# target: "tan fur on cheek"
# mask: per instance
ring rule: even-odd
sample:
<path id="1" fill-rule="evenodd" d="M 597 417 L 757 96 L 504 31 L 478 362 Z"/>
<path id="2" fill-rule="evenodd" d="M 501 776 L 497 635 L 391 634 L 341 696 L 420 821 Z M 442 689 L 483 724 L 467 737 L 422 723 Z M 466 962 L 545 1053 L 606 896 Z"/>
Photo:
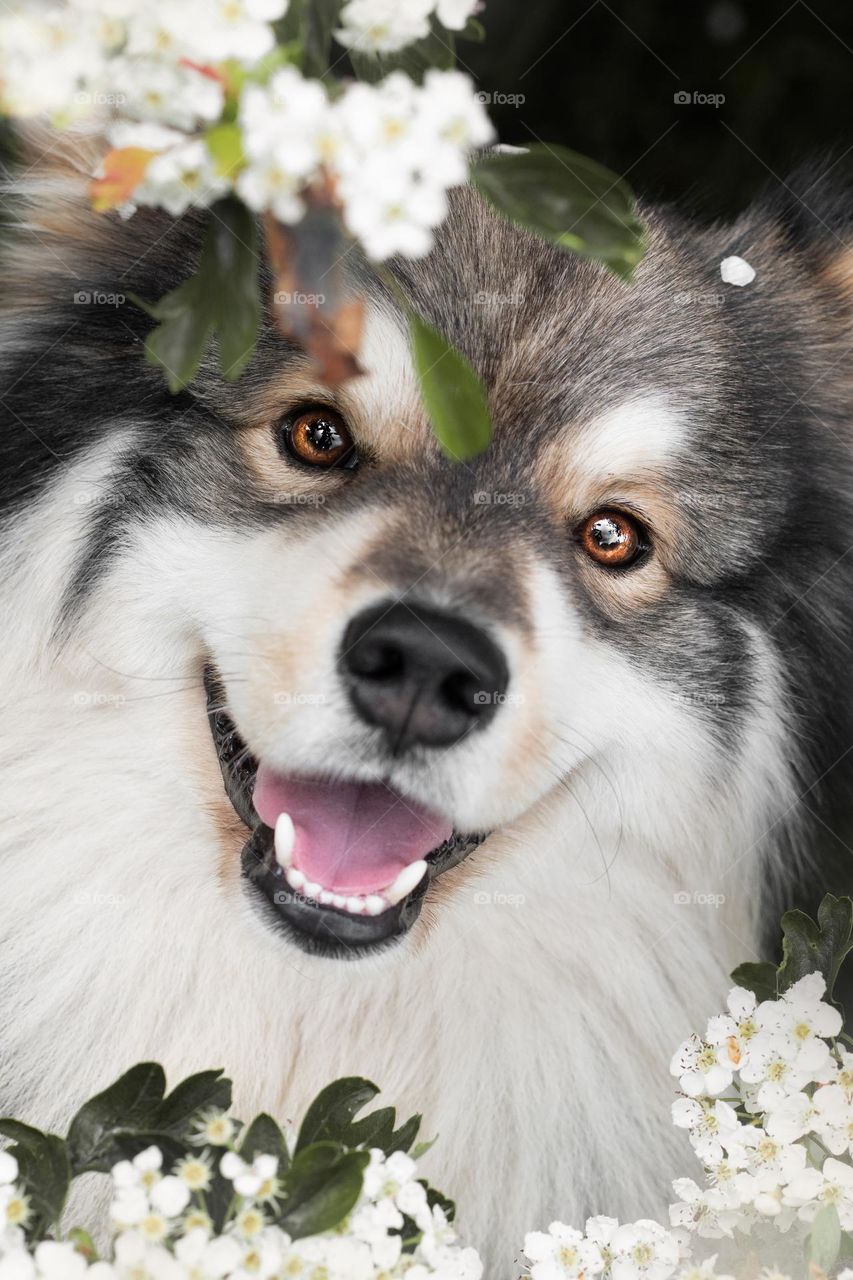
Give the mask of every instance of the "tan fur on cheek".
<path id="1" fill-rule="evenodd" d="M 247 828 L 243 825 L 226 795 L 214 744 L 208 726 L 205 695 L 199 674 L 198 686 L 177 696 L 181 705 L 174 708 L 182 759 L 183 776 L 192 790 L 201 811 L 209 817 L 215 844 L 211 851 L 211 871 L 222 886 L 234 893 L 241 875 L 240 852 L 248 836 Z"/>

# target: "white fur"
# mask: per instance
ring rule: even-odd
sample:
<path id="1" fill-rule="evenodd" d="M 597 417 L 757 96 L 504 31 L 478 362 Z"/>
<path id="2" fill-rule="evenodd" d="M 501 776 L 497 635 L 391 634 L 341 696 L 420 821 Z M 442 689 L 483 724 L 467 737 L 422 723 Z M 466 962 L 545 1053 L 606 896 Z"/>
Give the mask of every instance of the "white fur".
<path id="1" fill-rule="evenodd" d="M 392 952 L 350 964 L 308 958 L 258 925 L 235 874 L 240 840 L 223 856 L 210 798 L 221 790 L 198 675 L 204 653 L 212 651 L 225 677 L 232 709 L 251 746 L 283 765 L 369 775 L 374 771 L 337 688 L 332 659 L 345 618 L 334 615 L 335 578 L 317 575 L 315 538 L 286 544 L 282 533 L 237 536 L 175 519 L 138 531 L 91 601 L 81 625 L 57 656 L 46 639 L 84 534 L 89 504 L 74 495 L 100 493 L 116 444 L 78 462 L 18 523 L 0 568 L 0 608 L 14 625 L 1 657 L 4 745 L 0 760 L 0 933 L 0 1030 L 3 1109 L 43 1124 L 63 1126 L 77 1104 L 137 1059 L 160 1058 L 173 1080 L 192 1069 L 221 1065 L 235 1079 L 237 1112 L 296 1116 L 322 1082 L 342 1073 L 368 1075 L 403 1111 L 424 1110 L 426 1136 L 441 1135 L 425 1164 L 437 1185 L 459 1198 L 464 1235 L 486 1253 L 492 1280 L 509 1277 L 525 1230 L 602 1211 L 638 1216 L 659 1210 L 690 1152 L 669 1123 L 668 1059 L 677 1042 L 721 1004 L 730 965 L 754 953 L 757 863 L 747 850 L 779 808 L 787 787 L 775 671 L 763 654 L 763 705 L 752 728 L 758 743 L 719 781 L 721 763 L 701 719 L 604 645 L 583 641 L 572 607 L 549 569 L 529 566 L 536 625 L 528 643 L 503 628 L 519 695 L 482 734 L 441 757 L 427 778 L 401 766 L 394 781 L 426 802 L 440 803 L 460 826 L 502 828 L 466 864 L 447 874 L 410 940 Z M 292 689 L 323 694 L 322 704 L 276 703 L 279 675 L 269 636 L 296 637 L 309 629 L 312 655 Z M 382 516 L 376 512 L 339 524 L 331 517 L 319 539 L 332 564 L 345 548 L 354 558 Z M 609 430 L 608 457 L 628 451 L 625 413 Z M 534 768 L 513 758 L 515 745 L 529 739 Z M 364 604 L 383 594 L 382 583 L 365 583 Z M 670 422 L 655 449 L 674 443 Z"/>
<path id="2" fill-rule="evenodd" d="M 636 473 L 660 468 L 672 460 L 686 445 L 688 438 L 686 420 L 669 398 L 659 395 L 647 395 L 622 402 L 584 427 L 578 435 L 572 458 L 581 475 L 592 485 L 609 476 L 630 477 Z"/>

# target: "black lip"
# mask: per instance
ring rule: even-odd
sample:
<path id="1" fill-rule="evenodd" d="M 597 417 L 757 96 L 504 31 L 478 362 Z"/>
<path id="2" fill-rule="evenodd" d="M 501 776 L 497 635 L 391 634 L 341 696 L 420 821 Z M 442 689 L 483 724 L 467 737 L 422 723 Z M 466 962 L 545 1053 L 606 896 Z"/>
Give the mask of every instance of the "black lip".
<path id="1" fill-rule="evenodd" d="M 258 764 L 248 751 L 232 719 L 223 708 L 225 693 L 222 681 L 212 664 L 206 666 L 204 674 L 208 720 L 227 796 L 250 833 L 241 853 L 241 870 L 254 899 L 270 924 L 306 952 L 341 958 L 362 958 L 366 953 L 384 948 L 403 937 L 417 920 L 430 883 L 445 871 L 459 863 L 486 838 L 484 834 L 453 833 L 450 838 L 427 855 L 428 873 L 418 886 L 401 902 L 377 916 L 358 916 L 309 900 L 291 888 L 274 858 L 274 832 L 258 818 L 251 798 Z"/>

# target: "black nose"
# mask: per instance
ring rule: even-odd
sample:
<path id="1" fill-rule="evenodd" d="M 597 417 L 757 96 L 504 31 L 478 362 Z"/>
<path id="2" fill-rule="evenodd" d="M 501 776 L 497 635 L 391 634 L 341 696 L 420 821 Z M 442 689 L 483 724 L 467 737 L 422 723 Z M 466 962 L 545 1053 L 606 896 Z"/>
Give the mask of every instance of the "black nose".
<path id="1" fill-rule="evenodd" d="M 509 676 L 506 660 L 501 650 L 484 630 L 456 616 L 426 607 L 386 601 L 355 616 L 346 628 L 339 662 L 352 704 L 363 720 L 384 730 L 394 752 L 416 744 L 437 746 L 454 744 L 471 729 L 484 725 L 494 714 L 506 690 Z"/>

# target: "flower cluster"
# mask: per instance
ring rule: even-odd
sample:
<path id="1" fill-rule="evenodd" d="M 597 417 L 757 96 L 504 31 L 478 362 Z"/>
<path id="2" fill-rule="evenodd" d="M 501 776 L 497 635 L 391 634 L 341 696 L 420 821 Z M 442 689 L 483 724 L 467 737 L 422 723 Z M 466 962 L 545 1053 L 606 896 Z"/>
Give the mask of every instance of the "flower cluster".
<path id="1" fill-rule="evenodd" d="M 440 1205 L 430 1205 L 414 1161 L 400 1150 L 386 1157 L 380 1149 L 371 1150 L 359 1200 L 342 1224 L 323 1234 L 294 1239 L 272 1220 L 282 1192 L 276 1157 L 262 1154 L 244 1160 L 231 1144 L 224 1152 L 207 1145 L 167 1169 L 162 1150 L 153 1145 L 113 1166 L 111 1217 L 115 1232 L 111 1259 L 94 1261 L 71 1240 L 45 1240 L 31 1249 L 24 1234 L 30 1212 L 27 1196 L 16 1188 L 17 1163 L 9 1153 L 0 1153 L 0 1280 L 166 1280 L 280 1280 L 284 1277 L 325 1277 L 330 1280 L 388 1280 L 405 1275 L 408 1280 L 480 1280 L 483 1268 L 475 1249 L 460 1247 Z M 216 1229 L 207 1203 L 217 1172 L 229 1187 L 230 1207 L 222 1228 Z M 230 1128 L 229 1118 L 213 1116 L 207 1122 L 208 1136 L 215 1131 L 210 1125 Z M 404 1234 L 417 1242 L 404 1252 Z"/>
<path id="2" fill-rule="evenodd" d="M 703 1183 L 684 1177 L 672 1183 L 678 1201 L 670 1206 L 669 1229 L 647 1220 L 621 1225 L 611 1218 L 589 1218 L 583 1233 L 556 1221 L 546 1233 L 529 1233 L 524 1247 L 533 1280 L 574 1280 L 583 1273 L 618 1280 L 704 1280 L 716 1276 L 717 1254 L 697 1260 L 701 1240 L 732 1241 L 741 1234 L 753 1237 L 769 1224 L 776 1231 L 806 1234 L 824 1208 L 835 1212 L 841 1231 L 853 1231 L 853 1054 L 841 1046 L 842 1021 L 838 1010 L 824 1000 L 827 985 L 820 972 L 802 977 L 776 999 L 759 1001 L 752 992 L 737 986 L 729 993 L 726 1012 L 709 1019 L 704 1037 L 692 1036 L 679 1047 L 670 1064 L 683 1093 L 672 1105 L 673 1123 L 686 1131 L 704 1170 Z"/>
<path id="3" fill-rule="evenodd" d="M 337 33 L 340 43 L 347 47 L 368 52 L 395 52 L 409 44 L 427 37 L 430 32 L 430 18 L 433 12 L 442 26 L 451 31 L 462 29 L 479 6 L 479 0 L 381 0 L 348 0 L 341 13 L 341 28 Z"/>
<path id="4" fill-rule="evenodd" d="M 97 208 L 116 207 L 127 216 L 139 205 L 157 206 L 178 217 L 190 206 L 205 207 L 234 190 L 253 211 L 270 212 L 285 224 L 300 221 L 312 193 L 337 206 L 348 229 L 378 261 L 396 253 L 419 257 L 431 248 L 433 229 L 446 217 L 446 190 L 467 180 L 469 151 L 492 140 L 492 127 L 468 77 L 454 70 L 429 70 L 420 86 L 398 71 L 376 85 L 306 78 L 289 60 L 300 55 L 289 46 L 277 45 L 273 23 L 285 14 L 288 0 L 151 0 L 68 0 L 64 5 L 0 19 L 0 106 L 12 115 L 49 114 L 58 126 L 96 122 L 112 146 L 94 188 Z M 394 49 L 427 33 L 434 0 L 351 0 L 341 12 L 340 42 L 372 51 Z M 463 27 L 473 7 L 469 0 L 439 0 L 436 17 L 448 27 Z"/>

